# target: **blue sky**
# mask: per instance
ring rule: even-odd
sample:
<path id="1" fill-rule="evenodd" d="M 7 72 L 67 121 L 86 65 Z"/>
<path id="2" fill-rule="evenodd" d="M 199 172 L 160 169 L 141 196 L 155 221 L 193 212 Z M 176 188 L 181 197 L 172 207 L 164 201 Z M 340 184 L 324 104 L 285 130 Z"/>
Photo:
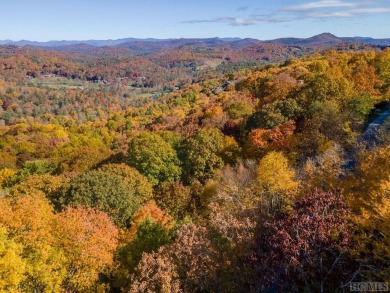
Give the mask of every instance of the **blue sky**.
<path id="1" fill-rule="evenodd" d="M 390 38 L 390 0 L 269 0 L 265 1 L 259 0 L 224 1 L 216 0 L 174 0 L 170 1 L 158 0 L 145 0 L 139 1 L 123 0 L 1 0 L 0 39 L 20 40 L 25 39 L 39 41 L 62 40 L 111 39 L 130 37 L 144 38 L 217 37 L 250 37 L 264 40 L 290 36 L 297 37 L 307 37 L 324 32 L 330 32 L 338 36 L 369 36 L 379 38 Z"/>

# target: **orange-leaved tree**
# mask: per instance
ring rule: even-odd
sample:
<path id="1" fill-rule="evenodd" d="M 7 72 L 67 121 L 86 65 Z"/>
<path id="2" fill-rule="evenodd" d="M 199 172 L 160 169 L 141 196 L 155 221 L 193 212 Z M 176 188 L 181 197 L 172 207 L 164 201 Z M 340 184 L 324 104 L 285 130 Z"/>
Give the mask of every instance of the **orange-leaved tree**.
<path id="1" fill-rule="evenodd" d="M 80 207 L 76 208 L 69 207 L 55 216 L 54 225 L 54 234 L 59 245 L 62 249 L 66 257 L 66 261 L 64 265 L 67 271 L 63 286 L 66 290 L 73 291 L 86 290 L 91 288 L 98 279 L 99 273 L 104 273 L 109 271 L 113 263 L 113 256 L 117 246 L 118 240 L 118 230 L 112 222 L 106 213 L 90 208 L 84 208 Z"/>

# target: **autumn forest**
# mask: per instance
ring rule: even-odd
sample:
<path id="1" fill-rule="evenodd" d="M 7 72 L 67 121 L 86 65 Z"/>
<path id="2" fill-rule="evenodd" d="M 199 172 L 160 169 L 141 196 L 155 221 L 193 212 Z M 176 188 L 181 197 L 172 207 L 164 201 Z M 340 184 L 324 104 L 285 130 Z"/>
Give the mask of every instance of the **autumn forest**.
<path id="1" fill-rule="evenodd" d="M 350 282 L 389 282 L 390 274 L 390 48 L 355 43 L 351 44 L 301 46 L 213 40 L 173 46 L 135 43 L 130 46 L 91 48 L 72 46 L 60 49 L 7 45 L 0 46 L 0 292 L 318 292 L 349 292 Z"/>

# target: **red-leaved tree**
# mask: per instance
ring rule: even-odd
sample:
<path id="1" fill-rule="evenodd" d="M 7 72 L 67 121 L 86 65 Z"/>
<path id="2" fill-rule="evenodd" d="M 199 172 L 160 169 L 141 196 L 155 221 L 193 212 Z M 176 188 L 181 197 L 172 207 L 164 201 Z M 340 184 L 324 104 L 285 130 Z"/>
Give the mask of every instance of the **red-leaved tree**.
<path id="1" fill-rule="evenodd" d="M 268 220 L 260 224 L 257 239 L 257 254 L 253 263 L 258 275 L 257 285 L 258 289 L 271 288 L 292 292 L 321 292 L 338 290 L 348 279 L 353 268 L 353 261 L 348 256 L 347 252 L 351 245 L 350 236 L 351 228 L 347 221 L 347 217 L 350 213 L 340 192 L 328 192 L 320 193 L 316 191 L 299 199 L 294 205 L 291 213 L 282 215 L 275 219 Z"/>

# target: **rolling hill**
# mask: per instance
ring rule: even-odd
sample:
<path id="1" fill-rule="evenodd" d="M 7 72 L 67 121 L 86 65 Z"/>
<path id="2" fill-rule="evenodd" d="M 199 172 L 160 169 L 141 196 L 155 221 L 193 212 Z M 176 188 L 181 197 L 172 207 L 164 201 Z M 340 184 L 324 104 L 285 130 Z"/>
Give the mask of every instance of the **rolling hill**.
<path id="1" fill-rule="evenodd" d="M 266 43 L 270 44 L 286 46 L 321 47 L 330 47 L 345 43 L 360 43 L 369 45 L 386 46 L 390 46 L 390 38 L 386 39 L 376 39 L 368 37 L 338 37 L 330 33 L 324 33 L 307 38 L 282 38 L 264 41 L 251 38 L 240 39 L 240 38 L 192 38 L 170 39 L 158 39 L 148 38 L 144 39 L 136 38 L 126 38 L 114 40 L 109 40 L 57 41 L 39 42 L 24 40 L 18 41 L 4 40 L 0 40 L 0 45 L 28 46 L 60 51 L 77 52 L 82 52 L 91 51 L 95 48 L 102 47 L 119 47 L 142 53 L 149 53 L 162 50 L 173 49 L 185 46 L 203 46 L 215 48 L 227 48 L 235 50 L 245 48 L 253 45 Z"/>

